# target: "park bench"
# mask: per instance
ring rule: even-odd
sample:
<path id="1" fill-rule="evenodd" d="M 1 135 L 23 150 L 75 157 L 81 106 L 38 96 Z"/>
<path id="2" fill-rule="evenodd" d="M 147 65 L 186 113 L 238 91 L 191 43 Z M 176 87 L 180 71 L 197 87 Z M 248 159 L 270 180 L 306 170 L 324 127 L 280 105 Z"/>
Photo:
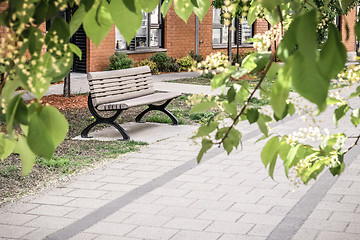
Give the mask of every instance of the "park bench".
<path id="1" fill-rule="evenodd" d="M 88 126 L 82 131 L 81 136 L 84 138 L 89 138 L 88 134 L 91 129 L 95 126 L 102 123 L 108 124 L 116 128 L 121 134 L 124 140 L 129 140 L 130 137 L 125 130 L 117 123 L 115 121 L 122 112 L 130 108 L 145 105 L 149 107 L 141 112 L 135 119 L 136 122 L 140 122 L 143 116 L 150 111 L 157 110 L 162 112 L 169 116 L 172 121 L 173 125 L 177 125 L 178 121 L 172 113 L 165 109 L 171 100 L 181 95 L 180 93 L 172 92 L 156 92 L 151 82 L 151 69 L 147 66 L 133 68 L 120 70 L 97 72 L 89 72 L 87 75 L 90 91 L 88 98 L 88 106 L 91 113 L 96 120 Z M 99 111 L 116 111 L 115 114 L 107 118 L 100 116 Z"/>

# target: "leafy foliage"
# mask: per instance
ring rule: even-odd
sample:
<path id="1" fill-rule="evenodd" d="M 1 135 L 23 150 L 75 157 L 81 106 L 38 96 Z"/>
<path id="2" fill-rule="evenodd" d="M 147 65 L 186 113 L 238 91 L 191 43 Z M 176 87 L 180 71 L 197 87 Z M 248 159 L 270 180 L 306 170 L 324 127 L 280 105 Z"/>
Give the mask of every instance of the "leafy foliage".
<path id="1" fill-rule="evenodd" d="M 192 68 L 193 67 L 195 67 L 195 62 L 191 56 L 189 55 L 188 55 L 184 57 L 176 60 L 176 62 L 180 67 L 180 71 L 186 71 Z"/>
<path id="2" fill-rule="evenodd" d="M 134 62 L 133 60 L 128 58 L 126 53 L 120 52 L 115 52 L 114 54 L 109 57 L 110 64 L 106 70 L 117 70 L 130 68 L 133 66 Z"/>
<path id="3" fill-rule="evenodd" d="M 178 72 L 180 68 L 179 64 L 176 61 L 176 60 L 171 57 L 169 57 L 163 52 L 158 52 L 149 58 L 149 60 L 155 62 L 159 71 L 162 72 Z"/>

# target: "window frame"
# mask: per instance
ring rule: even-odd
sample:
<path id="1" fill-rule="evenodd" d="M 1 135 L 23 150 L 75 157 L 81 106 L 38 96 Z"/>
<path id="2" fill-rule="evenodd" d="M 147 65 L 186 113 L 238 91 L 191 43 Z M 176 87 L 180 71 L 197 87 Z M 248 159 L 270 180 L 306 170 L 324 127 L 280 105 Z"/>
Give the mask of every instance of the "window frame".
<path id="1" fill-rule="evenodd" d="M 141 51 L 163 49 L 164 47 L 164 20 L 160 9 L 161 5 L 161 1 L 160 3 L 157 7 L 158 14 L 158 23 L 151 23 L 151 11 L 150 13 L 146 13 L 147 18 L 146 33 L 146 46 L 136 46 L 136 40 L 137 36 L 136 36 L 132 39 L 130 43 L 126 43 L 126 48 L 117 48 L 117 37 L 115 34 L 115 50 L 118 51 L 130 51 L 132 52 Z M 157 28 L 160 32 L 160 37 L 158 46 L 152 46 L 150 45 L 151 41 L 150 38 L 151 34 L 151 30 L 152 30 Z"/>

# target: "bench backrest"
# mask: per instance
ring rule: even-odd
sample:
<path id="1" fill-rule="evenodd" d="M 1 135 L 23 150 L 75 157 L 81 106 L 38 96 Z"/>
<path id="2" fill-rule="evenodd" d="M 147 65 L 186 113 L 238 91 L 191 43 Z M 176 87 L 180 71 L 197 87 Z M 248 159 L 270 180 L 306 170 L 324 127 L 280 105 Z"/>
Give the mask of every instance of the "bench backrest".
<path id="1" fill-rule="evenodd" d="M 93 103 L 95 107 L 101 104 L 115 102 L 123 100 L 130 99 L 150 94 L 154 92 L 154 89 L 151 83 L 151 69 L 147 66 L 133 68 L 120 70 L 97 72 L 89 72 L 87 75 L 88 80 Z"/>

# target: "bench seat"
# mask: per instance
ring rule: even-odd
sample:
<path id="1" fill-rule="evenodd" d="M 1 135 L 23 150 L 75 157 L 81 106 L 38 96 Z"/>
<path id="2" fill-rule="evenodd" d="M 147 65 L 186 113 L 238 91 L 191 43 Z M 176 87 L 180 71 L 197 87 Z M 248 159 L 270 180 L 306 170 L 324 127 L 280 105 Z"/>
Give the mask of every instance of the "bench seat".
<path id="1" fill-rule="evenodd" d="M 181 95 L 181 93 L 171 92 L 158 92 L 160 93 L 155 93 L 139 97 L 132 99 L 124 100 L 116 102 L 111 103 L 101 104 L 96 107 L 96 109 L 101 111 L 116 110 L 121 110 L 121 109 L 125 110 L 129 108 L 157 103 L 171 99 L 175 98 Z"/>

